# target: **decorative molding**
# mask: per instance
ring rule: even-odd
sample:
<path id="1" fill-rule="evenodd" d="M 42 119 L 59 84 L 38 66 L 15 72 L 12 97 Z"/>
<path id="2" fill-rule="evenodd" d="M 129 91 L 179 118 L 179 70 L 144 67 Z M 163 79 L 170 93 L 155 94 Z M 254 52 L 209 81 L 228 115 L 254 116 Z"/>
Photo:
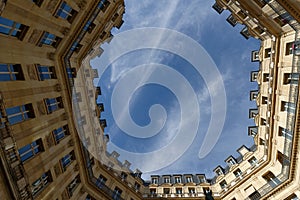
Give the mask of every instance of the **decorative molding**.
<path id="1" fill-rule="evenodd" d="M 60 32 L 64 35 L 65 35 L 65 36 L 69 33 L 70 29 L 71 28 L 63 27 Z"/>
<path id="2" fill-rule="evenodd" d="M 87 3 L 85 0 L 80 0 L 77 4 L 80 9 L 83 9 Z"/>
<path id="3" fill-rule="evenodd" d="M 0 15 L 1 15 L 5 8 L 6 4 L 6 1 L 8 0 L 1 0 L 0 3 Z"/>
<path id="4" fill-rule="evenodd" d="M 55 90 L 55 91 L 60 92 L 62 91 L 61 84 L 57 83 L 59 84 L 57 84 L 54 86 Z"/>
<path id="5" fill-rule="evenodd" d="M 50 52 L 48 53 L 47 54 L 47 58 L 51 60 L 54 60 L 55 54 L 56 53 Z"/>
<path id="6" fill-rule="evenodd" d="M 27 68 L 28 74 L 31 80 L 38 80 L 38 77 L 36 69 L 34 65 L 27 65 Z"/>
<path id="7" fill-rule="evenodd" d="M 46 10 L 50 11 L 51 13 L 55 11 L 54 10 L 59 0 L 53 0 L 49 1 L 49 2 L 47 6 L 46 5 Z"/>
<path id="8" fill-rule="evenodd" d="M 47 111 L 45 106 L 44 101 L 39 101 L 37 104 L 38 109 L 39 113 L 43 115 L 47 113 Z"/>
<path id="9" fill-rule="evenodd" d="M 40 39 L 40 37 L 43 31 L 35 29 L 34 29 L 31 34 L 28 40 L 29 43 L 33 44 L 37 44 L 39 39 Z"/>

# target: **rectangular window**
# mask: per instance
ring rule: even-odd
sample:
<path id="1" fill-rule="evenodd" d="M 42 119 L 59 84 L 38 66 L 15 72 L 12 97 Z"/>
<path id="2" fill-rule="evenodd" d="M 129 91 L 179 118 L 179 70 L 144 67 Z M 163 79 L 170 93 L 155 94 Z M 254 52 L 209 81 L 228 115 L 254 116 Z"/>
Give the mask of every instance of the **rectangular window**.
<path id="1" fill-rule="evenodd" d="M 182 188 L 176 188 L 176 194 L 182 194 Z"/>
<path id="2" fill-rule="evenodd" d="M 259 125 L 266 126 L 267 124 L 267 123 L 266 119 L 262 118 L 261 119 L 261 124 Z"/>
<path id="3" fill-rule="evenodd" d="M 256 165 L 257 163 L 257 159 L 255 157 L 251 157 L 248 161 L 251 165 L 252 166 Z"/>
<path id="4" fill-rule="evenodd" d="M 120 188 L 116 187 L 115 188 L 113 194 L 113 200 L 119 200 L 121 196 L 122 192 L 122 190 Z"/>
<path id="5" fill-rule="evenodd" d="M 269 80 L 269 73 L 264 73 L 263 76 L 263 82 L 268 82 Z"/>
<path id="6" fill-rule="evenodd" d="M 139 190 L 141 185 L 138 183 L 136 181 L 134 187 L 137 192 Z"/>
<path id="7" fill-rule="evenodd" d="M 282 101 L 281 104 L 281 111 L 284 111 L 290 113 L 295 113 L 296 105 L 294 103 Z"/>
<path id="8" fill-rule="evenodd" d="M 285 55 L 288 55 L 293 54 L 293 50 L 294 42 L 288 42 L 290 43 L 286 43 L 286 50 Z"/>
<path id="9" fill-rule="evenodd" d="M 188 188 L 188 190 L 190 194 L 194 194 L 195 192 L 195 188 Z"/>
<path id="10" fill-rule="evenodd" d="M 21 40 L 23 39 L 29 27 L 22 24 L 18 23 L 6 18 L 3 18 L 1 15 L 0 17 L 0 33 L 6 35 L 15 37 Z"/>
<path id="11" fill-rule="evenodd" d="M 37 69 L 39 77 L 39 80 L 43 81 L 45 80 L 52 79 L 56 79 L 57 77 L 56 78 L 55 68 L 52 66 L 45 66 L 37 65 Z"/>
<path id="12" fill-rule="evenodd" d="M 199 179 L 199 183 L 205 183 L 206 182 L 206 178 L 205 175 L 199 175 L 198 178 Z"/>
<path id="13" fill-rule="evenodd" d="M 238 169 L 233 172 L 236 177 L 238 177 L 242 176 L 242 171 L 239 169 Z"/>
<path id="14" fill-rule="evenodd" d="M 67 71 L 68 78 L 76 78 L 76 69 L 74 68 L 66 68 L 66 73 Z"/>
<path id="15" fill-rule="evenodd" d="M 290 130 L 280 127 L 279 125 L 279 130 L 278 135 L 281 136 L 285 137 L 291 140 L 292 140 L 293 136 L 292 130 L 291 132 Z"/>
<path id="16" fill-rule="evenodd" d="M 24 77 L 21 66 L 20 64 L 4 64 L 0 63 L 0 81 L 9 81 L 20 80 L 24 80 Z"/>
<path id="17" fill-rule="evenodd" d="M 96 25 L 90 21 L 89 21 L 85 24 L 84 29 L 84 30 L 88 32 L 89 33 L 91 33 L 95 27 Z"/>
<path id="18" fill-rule="evenodd" d="M 271 48 L 267 48 L 266 50 L 265 48 L 264 57 L 265 58 L 269 58 L 271 55 Z"/>
<path id="19" fill-rule="evenodd" d="M 264 96 L 262 96 L 262 105 L 264 105 L 268 103 L 268 98 Z"/>
<path id="20" fill-rule="evenodd" d="M 166 194 L 170 194 L 170 188 L 163 188 L 163 193 Z"/>
<path id="21" fill-rule="evenodd" d="M 277 185 L 281 183 L 281 181 L 276 177 L 275 176 L 272 172 L 268 171 L 270 172 L 268 172 L 264 175 L 263 176 L 263 177 L 268 183 L 272 188 L 276 187 Z"/>
<path id="22" fill-rule="evenodd" d="M 186 182 L 189 183 L 193 182 L 193 180 L 191 176 L 187 176 L 189 177 L 186 177 Z"/>
<path id="23" fill-rule="evenodd" d="M 165 177 L 163 178 L 164 182 L 165 183 L 170 183 L 170 177 Z"/>
<path id="24" fill-rule="evenodd" d="M 64 138 L 69 134 L 68 125 L 65 125 L 65 126 L 58 128 L 52 131 L 52 133 L 56 143 L 57 144 Z"/>
<path id="25" fill-rule="evenodd" d="M 56 48 L 59 44 L 61 40 L 61 38 L 56 36 L 53 34 L 46 32 L 45 31 L 39 43 L 39 46 L 46 45 L 52 46 Z"/>
<path id="26" fill-rule="evenodd" d="M 42 175 L 42 176 L 32 183 L 31 187 L 32 189 L 32 195 L 34 196 L 41 191 L 51 182 L 52 182 L 52 178 L 51 173 L 50 171 L 47 172 Z"/>
<path id="27" fill-rule="evenodd" d="M 62 99 L 61 97 L 58 97 L 54 98 L 48 98 L 43 101 L 45 102 L 47 109 L 47 113 L 49 114 L 61 108 L 63 108 L 63 104 Z"/>
<path id="28" fill-rule="evenodd" d="M 150 188 L 150 194 L 156 194 L 156 189 L 154 188 Z"/>
<path id="29" fill-rule="evenodd" d="M 102 185 L 106 185 L 105 184 L 107 180 L 108 179 L 103 176 L 101 174 L 96 181 L 96 183 L 97 187 L 101 188 L 104 186 Z"/>
<path id="30" fill-rule="evenodd" d="M 76 11 L 69 6 L 65 1 L 63 1 L 60 6 L 55 16 L 60 18 L 65 19 L 71 23 L 72 23 L 72 22 L 76 16 L 77 15 L 77 11 Z"/>
<path id="31" fill-rule="evenodd" d="M 177 176 L 175 178 L 175 183 L 181 183 L 181 177 Z"/>
<path id="32" fill-rule="evenodd" d="M 219 183 L 219 184 L 222 189 L 223 189 L 227 186 L 227 182 L 224 180 Z"/>
<path id="33" fill-rule="evenodd" d="M 20 148 L 18 151 L 22 162 L 24 162 L 31 158 L 35 156 L 44 150 L 43 147 L 42 141 L 43 140 L 39 139 L 27 145 Z"/>
<path id="34" fill-rule="evenodd" d="M 67 187 L 67 190 L 69 197 L 72 197 L 74 192 L 79 184 L 80 184 L 80 178 L 78 174 L 73 180 Z"/>
<path id="35" fill-rule="evenodd" d="M 73 151 L 72 151 L 66 155 L 60 160 L 62 168 L 63 168 L 63 171 L 66 171 L 67 168 L 72 162 L 73 161 L 75 160 L 75 156 Z"/>
<path id="36" fill-rule="evenodd" d="M 104 13 L 106 10 L 110 4 L 111 3 L 107 0 L 101 0 L 98 5 L 98 9 L 99 7 Z"/>
<path id="37" fill-rule="evenodd" d="M 8 115 L 8 120 L 11 125 L 28 120 L 35 117 L 33 109 L 32 104 L 27 104 L 25 105 L 17 106 L 9 108 L 6 109 L 7 117 Z"/>
<path id="38" fill-rule="evenodd" d="M 32 2 L 33 2 L 38 6 L 40 7 L 42 4 L 44 0 L 32 0 Z"/>
<path id="39" fill-rule="evenodd" d="M 299 81 L 299 73 L 285 73 L 283 79 L 283 84 L 293 84 L 297 85 Z"/>
<path id="40" fill-rule="evenodd" d="M 156 178 L 152 178 L 152 184 L 158 184 L 158 178 L 154 177 Z"/>

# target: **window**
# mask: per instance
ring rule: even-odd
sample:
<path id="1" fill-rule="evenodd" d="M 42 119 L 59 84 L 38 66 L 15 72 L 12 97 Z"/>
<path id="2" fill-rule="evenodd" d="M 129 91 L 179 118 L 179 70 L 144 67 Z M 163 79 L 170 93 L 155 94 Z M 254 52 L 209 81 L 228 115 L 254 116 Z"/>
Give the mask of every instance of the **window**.
<path id="1" fill-rule="evenodd" d="M 256 126 L 252 126 L 248 127 L 248 135 L 254 137 L 256 136 L 258 131 L 258 127 Z"/>
<path id="2" fill-rule="evenodd" d="M 32 104 L 25 104 L 27 105 L 16 106 L 11 108 L 7 108 L 6 111 L 6 112 L 8 116 L 8 120 L 11 125 L 28 120 L 35 117 L 33 109 Z"/>
<path id="3" fill-rule="evenodd" d="M 233 172 L 236 177 L 238 177 L 242 176 L 242 171 L 239 169 L 238 169 Z"/>
<path id="4" fill-rule="evenodd" d="M 77 187 L 80 183 L 80 179 L 78 174 L 71 183 L 67 186 L 67 190 L 69 197 L 72 197 L 73 195 L 73 193 Z"/>
<path id="5" fill-rule="evenodd" d="M 297 86 L 299 79 L 299 73 L 285 73 L 283 79 L 283 84 L 296 84 Z"/>
<path id="6" fill-rule="evenodd" d="M 195 188 L 193 188 L 189 187 L 188 190 L 190 194 L 194 194 L 195 192 Z"/>
<path id="7" fill-rule="evenodd" d="M 177 176 L 175 178 L 175 183 L 181 183 L 181 177 Z"/>
<path id="8" fill-rule="evenodd" d="M 269 58 L 271 55 L 271 48 L 267 48 L 266 50 L 265 48 L 264 57 L 265 58 Z"/>
<path id="9" fill-rule="evenodd" d="M 288 42 L 290 43 L 286 43 L 286 50 L 285 55 L 288 55 L 293 54 L 293 50 L 294 42 Z"/>
<path id="10" fill-rule="evenodd" d="M 166 194 L 170 194 L 170 188 L 163 188 L 163 193 Z"/>
<path id="11" fill-rule="evenodd" d="M 60 18 L 65 19 L 71 23 L 72 23 L 72 22 L 76 16 L 77 15 L 77 11 L 76 11 L 69 6 L 65 1 L 63 1 L 60 6 L 55 16 Z"/>
<path id="12" fill-rule="evenodd" d="M 136 181 L 134 186 L 135 190 L 139 191 L 137 190 L 139 190 L 141 185 L 138 183 Z"/>
<path id="13" fill-rule="evenodd" d="M 261 196 L 259 192 L 257 191 L 253 192 L 253 193 L 249 195 L 249 199 L 252 200 L 257 200 L 261 198 Z"/>
<path id="14" fill-rule="evenodd" d="M 222 13 L 224 9 L 217 3 L 216 3 L 211 7 L 219 14 L 221 14 Z"/>
<path id="15" fill-rule="evenodd" d="M 66 68 L 66 73 L 67 71 L 68 78 L 76 78 L 76 69 L 74 68 Z"/>
<path id="16" fill-rule="evenodd" d="M 263 176 L 263 177 L 268 183 L 272 188 L 276 187 L 277 185 L 281 183 L 281 181 L 276 177 L 275 176 L 272 172 L 268 171 L 270 172 L 268 172 L 264 175 Z"/>
<path id="17" fill-rule="evenodd" d="M 222 189 L 223 189 L 227 186 L 227 182 L 224 180 L 219 183 L 219 184 Z"/>
<path id="18" fill-rule="evenodd" d="M 200 183 L 205 183 L 206 181 L 205 175 L 199 175 L 198 178 Z"/>
<path id="19" fill-rule="evenodd" d="M 269 80 L 269 73 L 264 73 L 263 76 L 263 82 L 268 82 Z"/>
<path id="20" fill-rule="evenodd" d="M 43 2 L 43 0 L 32 0 L 32 2 L 33 2 L 38 6 L 40 7 Z"/>
<path id="21" fill-rule="evenodd" d="M 259 125 L 266 126 L 267 124 L 267 123 L 266 119 L 262 118 L 261 119 L 261 124 Z"/>
<path id="22" fill-rule="evenodd" d="M 253 90 L 251 91 L 250 92 L 250 101 L 253 101 L 257 99 L 258 94 L 258 90 Z"/>
<path id="23" fill-rule="evenodd" d="M 281 136 L 291 139 L 292 139 L 293 135 L 291 131 L 287 129 L 280 127 L 279 126 L 279 130 L 278 135 Z"/>
<path id="24" fill-rule="evenodd" d="M 176 188 L 176 194 L 182 194 L 182 188 Z"/>
<path id="25" fill-rule="evenodd" d="M 88 32 L 89 33 L 91 33 L 95 27 L 96 25 L 90 21 L 89 21 L 85 24 L 84 29 L 84 30 Z"/>
<path id="26" fill-rule="evenodd" d="M 98 9 L 99 8 L 104 12 L 105 12 L 110 3 L 108 0 L 101 0 L 98 5 Z"/>
<path id="27" fill-rule="evenodd" d="M 259 61 L 259 51 L 252 51 L 251 56 L 251 62 L 255 62 Z"/>
<path id="28" fill-rule="evenodd" d="M 96 181 L 96 183 L 97 187 L 102 188 L 103 186 L 103 184 L 104 186 L 107 180 L 107 178 L 106 178 L 102 175 L 100 175 Z"/>
<path id="29" fill-rule="evenodd" d="M 255 157 L 251 157 L 248 161 L 251 165 L 252 166 L 256 165 L 257 163 L 257 159 Z"/>
<path id="30" fill-rule="evenodd" d="M 61 40 L 62 39 L 58 37 L 53 34 L 46 32 L 45 32 L 42 37 L 39 43 L 39 46 L 46 45 L 52 46 L 56 48 L 59 44 Z"/>
<path id="31" fill-rule="evenodd" d="M 252 71 L 251 74 L 250 81 L 253 82 L 257 81 L 258 73 L 258 71 Z"/>
<path id="32" fill-rule="evenodd" d="M 295 113 L 295 111 L 296 105 L 294 103 L 282 101 L 281 104 L 281 111 L 284 111 L 290 113 Z"/>
<path id="33" fill-rule="evenodd" d="M 125 172 L 121 172 L 121 177 L 124 181 L 127 177 L 127 174 Z"/>
<path id="34" fill-rule="evenodd" d="M 264 96 L 262 96 L 262 104 L 264 105 L 268 103 L 268 98 Z"/>
<path id="35" fill-rule="evenodd" d="M 255 118 L 258 113 L 258 109 L 249 109 L 249 116 L 250 120 L 251 118 Z"/>
<path id="36" fill-rule="evenodd" d="M 158 184 L 158 178 L 157 177 L 153 178 L 152 176 L 152 184 Z"/>
<path id="37" fill-rule="evenodd" d="M 233 15 L 232 14 L 225 20 L 234 27 L 236 26 L 237 22 L 237 21 Z"/>
<path id="38" fill-rule="evenodd" d="M 119 200 L 121 196 L 122 192 L 122 190 L 120 188 L 116 187 L 115 188 L 113 194 L 113 200 Z"/>
<path id="39" fill-rule="evenodd" d="M 76 51 L 74 52 L 78 53 L 83 45 L 82 45 L 75 41 L 72 46 L 71 49 L 71 51 Z"/>
<path id="40" fill-rule="evenodd" d="M 65 136 L 69 134 L 68 125 L 64 125 L 66 126 L 60 127 L 52 131 L 52 133 L 56 143 L 57 145 L 64 137 L 65 139 Z"/>
<path id="41" fill-rule="evenodd" d="M 61 97 L 57 97 L 55 98 L 48 98 L 44 100 L 47 108 L 47 113 L 49 114 L 61 108 L 63 108 L 63 104 L 62 99 Z"/>
<path id="42" fill-rule="evenodd" d="M 72 151 L 66 155 L 60 160 L 62 168 L 63 168 L 63 171 L 66 171 L 67 167 L 71 164 L 74 159 L 75 161 L 75 156 L 73 151 Z"/>
<path id="43" fill-rule="evenodd" d="M 45 66 L 37 65 L 37 69 L 39 77 L 39 80 L 43 81 L 49 79 L 56 79 L 57 77 L 56 78 L 55 68 L 52 66 Z"/>
<path id="44" fill-rule="evenodd" d="M 31 187 L 32 189 L 32 195 L 34 196 L 41 191 L 51 182 L 52 182 L 52 178 L 51 173 L 50 171 L 47 172 L 42 175 L 42 176 L 32 183 Z"/>
<path id="45" fill-rule="evenodd" d="M 228 165 L 231 166 L 236 164 L 236 161 L 235 160 L 231 155 L 227 161 Z"/>
<path id="46" fill-rule="evenodd" d="M 193 182 L 193 180 L 191 176 L 187 176 L 186 178 L 186 182 L 189 183 Z"/>
<path id="47" fill-rule="evenodd" d="M 24 77 L 21 66 L 20 64 L 4 64 L 0 63 L 0 81 L 8 81 L 21 80 L 25 80 Z"/>
<path id="48" fill-rule="evenodd" d="M 43 140 L 39 139 L 29 144 L 24 146 L 19 149 L 18 150 L 20 157 L 22 162 L 24 162 L 31 158 L 35 156 L 44 150 L 43 147 L 42 141 Z"/>
<path id="49" fill-rule="evenodd" d="M 163 178 L 164 182 L 165 183 L 170 183 L 170 177 L 165 177 Z"/>
<path id="50" fill-rule="evenodd" d="M 22 24 L 15 22 L 9 19 L 3 18 L 1 15 L 0 17 L 0 33 L 3 34 L 10 36 L 16 37 L 20 40 L 22 40 L 24 37 L 29 27 Z"/>
<path id="51" fill-rule="evenodd" d="M 154 188 L 150 188 L 150 194 L 156 194 L 156 189 Z"/>

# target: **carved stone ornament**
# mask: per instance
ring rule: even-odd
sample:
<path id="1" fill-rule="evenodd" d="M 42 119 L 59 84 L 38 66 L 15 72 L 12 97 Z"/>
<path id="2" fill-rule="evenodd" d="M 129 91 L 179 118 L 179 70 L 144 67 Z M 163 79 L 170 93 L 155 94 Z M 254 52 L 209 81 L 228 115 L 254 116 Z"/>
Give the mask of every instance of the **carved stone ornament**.
<path id="1" fill-rule="evenodd" d="M 54 57 L 55 54 L 52 52 L 48 53 L 47 54 L 48 59 L 53 60 L 54 60 L 55 55 Z"/>
<path id="2" fill-rule="evenodd" d="M 31 80 L 38 80 L 38 78 L 35 66 L 33 65 L 27 65 L 27 68 L 28 74 Z"/>
<path id="3" fill-rule="evenodd" d="M 29 43 L 33 44 L 37 44 L 38 41 L 43 31 L 39 30 L 35 30 L 37 29 L 33 30 L 31 35 L 30 36 L 28 40 Z"/>
<path id="4" fill-rule="evenodd" d="M 6 4 L 6 2 L 8 0 L 1 0 L 0 3 L 0 16 L 5 8 Z"/>
<path id="5" fill-rule="evenodd" d="M 37 105 L 38 109 L 41 115 L 42 114 L 46 114 L 47 113 L 45 103 L 44 105 L 44 101 L 39 101 Z"/>
<path id="6" fill-rule="evenodd" d="M 77 4 L 80 9 L 83 9 L 85 6 L 87 2 L 84 0 L 82 0 L 77 3 L 79 4 Z"/>
<path id="7" fill-rule="evenodd" d="M 49 0 L 48 6 L 47 4 L 46 9 L 52 13 L 53 11 L 54 13 L 54 10 L 58 2 L 58 0 L 51 0 L 50 2 Z"/>

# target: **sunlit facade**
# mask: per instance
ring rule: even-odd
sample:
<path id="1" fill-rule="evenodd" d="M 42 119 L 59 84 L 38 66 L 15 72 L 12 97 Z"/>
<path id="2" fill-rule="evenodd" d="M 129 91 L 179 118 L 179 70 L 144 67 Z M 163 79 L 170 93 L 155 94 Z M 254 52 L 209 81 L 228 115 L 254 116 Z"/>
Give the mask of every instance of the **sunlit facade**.
<path id="1" fill-rule="evenodd" d="M 237 150 L 240 155 L 237 159 L 230 155 L 225 161 L 226 166 L 219 165 L 214 169 L 215 177 L 207 180 L 204 175 L 191 175 L 193 174 L 153 176 L 149 186 L 148 199 L 154 199 L 160 197 L 179 199 L 205 199 L 204 191 L 211 190 L 214 199 L 238 200 L 243 199 L 256 200 L 260 199 L 293 200 L 300 199 L 300 168 L 298 160 L 299 149 L 298 94 L 300 63 L 300 3 L 292 0 L 252 0 L 217 0 L 213 7 L 220 15 L 225 9 L 230 12 L 227 22 L 234 27 L 239 23 L 245 25 L 240 34 L 247 39 L 251 37 L 261 40 L 261 48 L 250 53 L 252 62 L 257 62 L 258 68 L 250 73 L 250 81 L 258 83 L 258 90 L 250 91 L 250 101 L 256 101 L 257 107 L 249 109 L 249 118 L 254 118 L 255 126 L 248 127 L 248 135 L 254 138 L 254 145 L 250 147 L 242 146 Z"/>
<path id="2" fill-rule="evenodd" d="M 90 67 L 90 60 L 101 54 L 100 44 L 111 39 L 111 29 L 115 27 L 119 28 L 123 22 L 122 17 L 125 10 L 124 0 L 7 0 L 0 3 L 0 137 L 1 141 L 0 194 L 1 199 L 55 199 L 59 200 L 70 199 L 124 200 L 159 199 L 222 199 L 235 200 L 246 199 L 253 200 L 260 199 L 293 200 L 300 199 L 300 168 L 298 160 L 299 149 L 298 94 L 300 59 L 300 3 L 293 0 L 217 0 L 213 7 L 219 14 L 225 10 L 231 12 L 227 20 L 233 27 L 238 23 L 246 25 L 241 31 L 242 36 L 246 38 L 253 37 L 261 40 L 261 48 L 251 52 L 252 61 L 257 63 L 258 69 L 250 73 L 250 81 L 258 85 L 258 90 L 250 91 L 250 100 L 256 102 L 258 108 L 250 108 L 249 115 L 255 122 L 255 126 L 248 127 L 248 135 L 253 138 L 255 144 L 251 147 L 242 146 L 237 150 L 241 156 L 237 158 L 230 156 L 225 159 L 226 167 L 221 164 L 214 169 L 215 177 L 209 179 L 203 174 L 186 174 L 152 175 L 149 181 L 142 180 L 140 170 L 130 170 L 130 161 L 120 162 L 118 152 L 106 153 L 106 143 L 110 138 L 105 134 L 106 120 L 101 118 L 101 112 L 105 109 L 104 105 L 96 101 L 101 93 L 101 87 L 94 87 L 93 80 L 98 77 L 98 72 Z"/>

